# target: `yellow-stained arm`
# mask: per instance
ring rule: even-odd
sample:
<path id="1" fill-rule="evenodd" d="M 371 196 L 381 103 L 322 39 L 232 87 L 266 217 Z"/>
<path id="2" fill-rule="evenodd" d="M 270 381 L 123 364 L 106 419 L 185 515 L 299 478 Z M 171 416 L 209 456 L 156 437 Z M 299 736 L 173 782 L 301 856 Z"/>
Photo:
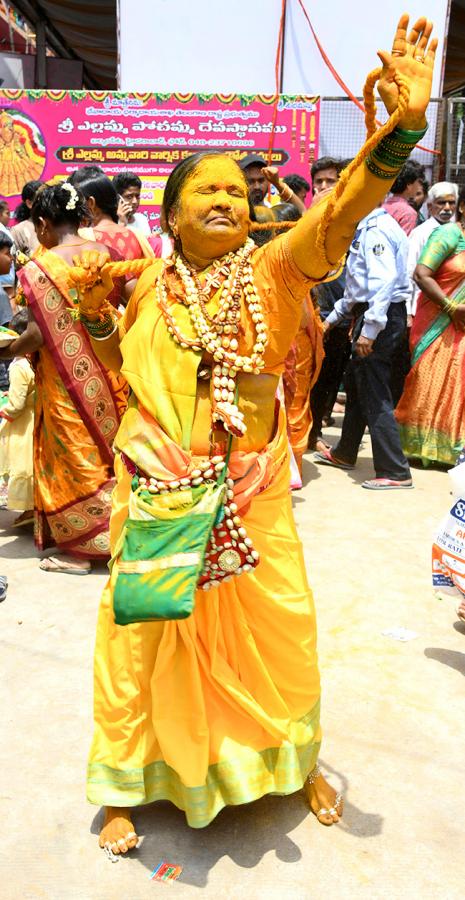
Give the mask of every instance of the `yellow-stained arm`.
<path id="1" fill-rule="evenodd" d="M 303 273 L 317 279 L 325 275 L 328 269 L 328 260 L 335 264 L 348 249 L 358 222 L 380 204 L 395 179 L 397 172 L 393 171 L 392 178 L 380 178 L 369 172 L 362 157 L 359 165 L 350 177 L 343 193 L 337 203 L 327 231 L 325 244 L 327 260 L 315 253 L 318 226 L 328 203 L 329 197 L 310 209 L 289 235 L 289 245 L 296 264 Z M 408 105 L 398 124 L 401 128 L 412 131 L 421 131 L 426 124 L 425 113 L 431 94 L 432 77 L 437 40 L 430 40 L 433 24 L 424 18 L 418 20 L 407 37 L 408 16 L 404 15 L 400 19 L 394 40 L 391 54 L 382 51 L 378 53 L 383 66 L 378 85 L 379 92 L 389 114 L 393 114 L 398 107 L 399 91 L 395 77 L 399 77 L 407 84 L 409 91 Z"/>
<path id="2" fill-rule="evenodd" d="M 120 349 L 120 335 L 117 327 L 115 331 L 110 337 L 102 340 L 97 340 L 90 338 L 92 349 L 95 355 L 104 366 L 104 367 L 118 375 L 122 364 L 122 357 Z"/>
<path id="3" fill-rule="evenodd" d="M 149 299 L 162 263 L 160 259 L 154 259 L 153 265 L 146 269 L 139 278 L 134 289 L 123 317 L 118 321 L 116 330 L 107 338 L 98 340 L 90 338 L 93 351 L 102 364 L 108 369 L 118 374 L 122 365 L 122 356 L 120 348 L 120 343 L 126 333 L 136 320 L 142 305 Z M 94 301 L 97 309 L 111 290 L 112 282 L 107 279 L 103 279 L 103 283 L 97 286 L 87 293 L 87 303 Z"/>

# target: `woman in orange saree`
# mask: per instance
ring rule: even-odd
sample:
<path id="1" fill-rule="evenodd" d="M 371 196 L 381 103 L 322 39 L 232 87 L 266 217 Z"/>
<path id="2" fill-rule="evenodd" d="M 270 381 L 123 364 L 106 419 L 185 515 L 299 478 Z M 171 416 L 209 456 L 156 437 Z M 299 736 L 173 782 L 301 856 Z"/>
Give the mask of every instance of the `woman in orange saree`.
<path id="1" fill-rule="evenodd" d="M 415 275 L 422 289 L 411 331 L 412 368 L 406 380 L 404 391 L 396 410 L 403 450 L 407 457 L 420 458 L 425 466 L 432 463 L 454 466 L 465 442 L 465 190 L 463 187 L 458 198 L 459 222 L 446 224 L 435 230 L 421 254 Z"/>
<path id="2" fill-rule="evenodd" d="M 117 438 L 117 479 L 111 524 L 114 565 L 100 608 L 95 659 L 95 730 L 88 772 L 88 799 L 107 808 L 99 844 L 116 853 L 125 852 L 138 842 L 128 808 L 164 798 L 184 810 L 191 827 L 205 827 L 225 805 L 245 803 L 269 793 L 288 794 L 304 788 L 311 809 L 322 824 L 333 826 L 342 814 L 343 803 L 316 765 L 320 740 L 319 689 L 314 605 L 292 514 L 285 421 L 275 406 L 276 388 L 289 347 L 298 330 L 304 298 L 346 252 L 358 221 L 381 201 L 402 163 L 402 144 L 406 155 L 425 132 L 424 112 L 429 98 L 435 42 L 427 47 L 432 25 L 421 19 L 407 38 L 408 17 L 401 17 L 392 55 L 381 54 L 384 64 L 379 87 L 392 120 L 363 149 L 340 180 L 331 197 L 312 207 L 290 232 L 257 249 L 248 238 L 250 219 L 247 182 L 234 160 L 217 153 L 188 157 L 170 174 L 163 197 L 166 220 L 177 246 L 171 259 L 154 262 L 141 277 L 120 324 L 103 301 L 111 288 L 109 273 L 140 269 L 136 264 L 99 266 L 91 253 L 69 275 L 80 288 L 80 312 L 103 364 L 124 374 L 133 392 Z M 190 492 L 201 480 L 214 485 L 216 466 L 228 467 L 227 498 L 225 556 L 207 564 L 208 591 L 196 590 L 194 611 L 188 618 L 115 624 L 112 592 L 121 562 L 119 550 L 134 484 L 143 484 L 168 507 L 174 494 L 181 505 L 183 487 Z M 140 572 L 151 578 L 158 565 L 142 556 Z M 231 458 L 225 459 L 225 431 L 234 436 Z M 172 568 L 169 555 L 162 560 L 164 568 Z M 239 568 L 240 550 L 248 562 Z"/>
<path id="3" fill-rule="evenodd" d="M 40 567 L 48 571 L 64 571 L 74 574 L 86 574 L 90 569 L 90 560 L 107 559 L 109 555 L 108 528 L 114 479 L 112 446 L 126 402 L 124 382 L 106 371 L 93 354 L 87 332 L 71 314 L 72 300 L 68 286 L 68 273 L 75 254 L 86 250 L 107 253 L 105 246 L 79 238 L 78 228 L 85 211 L 84 200 L 71 185 L 44 187 L 36 196 L 32 210 L 32 217 L 42 244 L 46 249 L 21 269 L 18 276 L 28 304 L 30 320 L 25 333 L 8 347 L 8 353 L 15 355 L 26 352 L 35 354 L 36 393 L 34 436 L 34 477 L 35 542 L 40 551 L 56 545 L 61 554 L 43 560 Z"/>

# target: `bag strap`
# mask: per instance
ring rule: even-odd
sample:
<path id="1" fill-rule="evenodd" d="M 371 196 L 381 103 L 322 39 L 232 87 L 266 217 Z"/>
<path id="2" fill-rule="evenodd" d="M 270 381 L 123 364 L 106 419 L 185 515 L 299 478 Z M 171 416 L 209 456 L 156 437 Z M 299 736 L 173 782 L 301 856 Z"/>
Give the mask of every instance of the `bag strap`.
<path id="1" fill-rule="evenodd" d="M 232 443 L 233 437 L 231 433 L 229 433 L 226 452 L 225 457 L 225 465 L 217 480 L 217 484 L 221 485 L 225 483 L 227 473 L 231 454 L 232 450 Z M 235 402 L 236 406 L 238 401 L 239 395 L 239 390 L 238 385 L 236 385 Z"/>

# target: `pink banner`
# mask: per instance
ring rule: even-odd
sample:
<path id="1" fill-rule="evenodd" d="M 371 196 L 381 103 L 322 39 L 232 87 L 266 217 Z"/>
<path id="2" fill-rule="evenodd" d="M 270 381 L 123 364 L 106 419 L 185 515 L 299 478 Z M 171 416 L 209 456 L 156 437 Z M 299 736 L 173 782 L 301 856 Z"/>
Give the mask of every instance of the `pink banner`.
<path id="1" fill-rule="evenodd" d="M 124 170 L 135 171 L 142 179 L 141 211 L 148 215 L 152 227 L 157 226 L 164 187 L 171 170 L 179 161 L 200 150 L 221 150 L 239 161 L 250 152 L 267 156 L 272 126 L 274 97 L 265 95 L 127 94 L 107 92 L 2 90 L 0 94 L 0 195 L 8 200 L 12 209 L 17 205 L 23 184 L 33 178 L 51 182 L 66 177 L 82 165 L 95 164 L 101 166 L 110 177 Z M 273 147 L 272 164 L 282 167 L 282 174 L 297 173 L 309 180 L 311 164 L 318 155 L 319 97 L 281 95 L 279 101 Z"/>

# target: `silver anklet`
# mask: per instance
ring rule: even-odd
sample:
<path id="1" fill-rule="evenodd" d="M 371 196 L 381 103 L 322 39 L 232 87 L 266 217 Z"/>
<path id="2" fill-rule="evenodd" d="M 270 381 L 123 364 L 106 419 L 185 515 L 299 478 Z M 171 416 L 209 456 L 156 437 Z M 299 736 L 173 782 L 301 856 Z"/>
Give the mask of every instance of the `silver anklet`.
<path id="1" fill-rule="evenodd" d="M 314 784 L 315 780 L 321 775 L 321 769 L 318 763 L 317 763 L 313 769 L 309 774 L 306 779 L 307 783 L 311 785 Z"/>

